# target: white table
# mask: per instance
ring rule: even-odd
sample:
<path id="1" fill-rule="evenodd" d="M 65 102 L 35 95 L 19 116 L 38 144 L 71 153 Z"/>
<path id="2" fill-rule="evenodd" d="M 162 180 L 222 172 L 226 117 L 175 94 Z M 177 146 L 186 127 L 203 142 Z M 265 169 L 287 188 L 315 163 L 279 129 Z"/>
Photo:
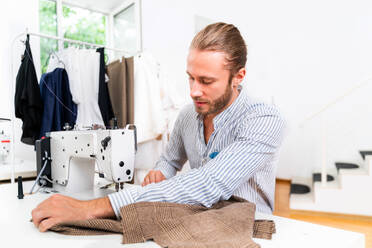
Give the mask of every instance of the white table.
<path id="1" fill-rule="evenodd" d="M 107 247 L 114 248 L 118 247 L 125 248 L 129 247 L 138 248 L 148 248 L 161 247 L 153 242 L 125 245 L 121 245 L 121 235 L 83 236 L 68 236 L 59 234 L 52 232 L 40 233 L 29 220 L 31 217 L 31 210 L 37 206 L 41 201 L 49 197 L 51 195 L 38 193 L 33 195 L 26 195 L 24 199 L 20 200 L 17 197 L 17 184 L 2 184 L 0 188 L 0 247 L 40 247 L 64 248 L 75 247 L 96 248 Z M 341 248 L 365 248 L 365 239 L 364 234 L 347 231 L 285 218 L 265 214 L 257 213 L 255 219 L 271 219 L 275 221 L 277 233 L 273 235 L 273 240 L 253 239 L 264 248 L 288 248 L 295 247 L 308 248 L 334 247 Z M 24 192 L 29 192 L 32 182 L 24 182 Z"/>

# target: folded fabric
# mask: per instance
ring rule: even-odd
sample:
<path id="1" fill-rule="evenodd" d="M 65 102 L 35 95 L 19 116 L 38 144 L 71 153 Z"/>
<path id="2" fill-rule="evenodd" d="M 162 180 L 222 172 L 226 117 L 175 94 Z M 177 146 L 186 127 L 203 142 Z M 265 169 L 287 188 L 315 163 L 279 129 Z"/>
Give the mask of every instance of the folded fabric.
<path id="1" fill-rule="evenodd" d="M 241 198 L 234 196 L 227 201 L 221 201 L 209 208 L 201 206 L 182 204 L 163 202 L 141 202 L 125 206 L 121 208 L 121 220 L 105 219 L 97 219 L 82 221 L 66 222 L 53 226 L 50 230 L 64 234 L 71 235 L 99 235 L 117 233 L 123 233 L 123 244 L 137 243 L 152 240 L 162 247 L 177 248 L 185 247 L 190 248 L 198 248 L 203 247 L 207 248 L 230 247 L 234 247 L 256 248 L 260 246 L 253 241 L 252 238 L 258 238 L 271 239 L 272 234 L 276 232 L 275 227 L 275 223 L 271 220 L 254 220 L 255 210 L 255 205 Z"/>

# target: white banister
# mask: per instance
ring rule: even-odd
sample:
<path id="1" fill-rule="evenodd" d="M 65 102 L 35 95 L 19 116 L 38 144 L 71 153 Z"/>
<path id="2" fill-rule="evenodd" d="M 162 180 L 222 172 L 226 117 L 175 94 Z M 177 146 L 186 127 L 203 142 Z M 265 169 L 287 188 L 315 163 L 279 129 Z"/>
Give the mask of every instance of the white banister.
<path id="1" fill-rule="evenodd" d="M 364 80 L 355 86 L 346 91 L 345 93 L 337 97 L 336 98 L 325 105 L 317 111 L 310 115 L 301 122 L 300 123 L 299 128 L 303 128 L 307 122 L 315 118 L 316 117 L 320 116 L 321 122 L 321 140 L 322 144 L 321 145 L 322 149 L 321 153 L 322 158 L 321 171 L 321 183 L 322 187 L 326 187 L 327 179 L 327 165 L 326 167 L 327 159 L 327 132 L 326 127 L 325 114 L 324 112 L 342 100 L 351 95 L 358 89 L 362 88 L 363 87 L 372 81 L 372 78 L 368 78 L 367 80 Z"/>
<path id="2" fill-rule="evenodd" d="M 306 118 L 302 121 L 301 121 L 299 126 L 302 127 L 309 121 L 313 119 L 321 114 L 325 111 L 339 102 L 348 96 L 353 94 L 356 90 L 361 88 L 363 87 L 372 81 L 372 77 L 371 77 L 367 79 L 360 82 L 360 83 L 353 87 L 349 89 L 343 94 L 337 97 L 333 100 L 326 104 L 317 111 L 313 113 Z"/>
<path id="3" fill-rule="evenodd" d="M 326 167 L 327 158 L 326 160 L 327 154 L 327 141 L 326 130 L 325 117 L 323 112 L 321 115 L 321 127 L 322 145 L 322 156 L 321 175 L 321 181 L 322 187 L 326 187 L 327 177 L 327 165 Z"/>

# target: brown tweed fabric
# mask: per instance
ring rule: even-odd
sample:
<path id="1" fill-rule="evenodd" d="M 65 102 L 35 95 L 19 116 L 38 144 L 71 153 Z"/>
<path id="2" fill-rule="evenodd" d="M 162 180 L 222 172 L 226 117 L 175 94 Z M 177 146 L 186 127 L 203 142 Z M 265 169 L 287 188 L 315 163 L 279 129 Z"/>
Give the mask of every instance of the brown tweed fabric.
<path id="1" fill-rule="evenodd" d="M 120 221 L 111 219 L 93 219 L 89 220 L 79 221 L 61 223 L 54 226 L 49 230 L 53 231 L 58 232 L 62 234 L 71 235 L 101 235 L 117 233 L 123 233 L 122 229 L 122 225 Z"/>
<path id="2" fill-rule="evenodd" d="M 253 228 L 253 237 L 257 238 L 266 239 L 272 239 L 272 234 L 276 233 L 275 225 L 274 221 L 270 220 L 255 220 Z"/>
<path id="3" fill-rule="evenodd" d="M 199 248 L 203 247 L 207 248 L 232 247 L 256 248 L 261 246 L 253 242 L 252 237 L 257 238 L 271 239 L 272 234 L 275 233 L 275 223 L 270 220 L 254 220 L 255 206 L 254 204 L 237 197 L 233 197 L 228 201 L 221 201 L 210 208 L 200 206 L 161 202 L 143 202 L 131 204 L 120 209 L 122 218 L 121 222 L 117 220 L 103 219 L 62 223 L 51 228 L 50 230 L 70 235 L 92 235 L 116 233 L 123 233 L 123 244 L 136 243 L 152 240 L 162 247 L 177 248 Z"/>

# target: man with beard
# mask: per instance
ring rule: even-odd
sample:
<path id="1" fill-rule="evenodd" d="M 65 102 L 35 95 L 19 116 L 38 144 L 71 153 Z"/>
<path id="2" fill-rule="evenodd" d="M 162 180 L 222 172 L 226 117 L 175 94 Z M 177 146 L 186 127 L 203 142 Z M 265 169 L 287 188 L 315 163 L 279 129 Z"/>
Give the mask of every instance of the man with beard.
<path id="1" fill-rule="evenodd" d="M 177 119 L 167 147 L 154 168 L 145 178 L 141 188 L 126 189 L 103 198 L 87 201 L 81 201 L 57 194 L 43 202 L 32 212 L 33 221 L 40 231 L 45 231 L 52 226 L 63 221 L 119 216 L 120 207 L 136 202 L 155 201 L 202 205 L 208 207 L 221 200 L 228 200 L 233 194 L 256 204 L 257 212 L 272 213 L 274 206 L 275 180 L 275 159 L 280 146 L 283 134 L 284 122 L 277 110 L 272 106 L 253 101 L 240 86 L 247 72 L 245 68 L 247 53 L 246 45 L 238 29 L 234 25 L 223 23 L 215 23 L 206 27 L 195 36 L 191 44 L 187 61 L 187 73 L 189 77 L 190 93 L 193 103 L 182 109 Z M 188 159 L 191 170 L 180 175 L 176 175 Z"/>

